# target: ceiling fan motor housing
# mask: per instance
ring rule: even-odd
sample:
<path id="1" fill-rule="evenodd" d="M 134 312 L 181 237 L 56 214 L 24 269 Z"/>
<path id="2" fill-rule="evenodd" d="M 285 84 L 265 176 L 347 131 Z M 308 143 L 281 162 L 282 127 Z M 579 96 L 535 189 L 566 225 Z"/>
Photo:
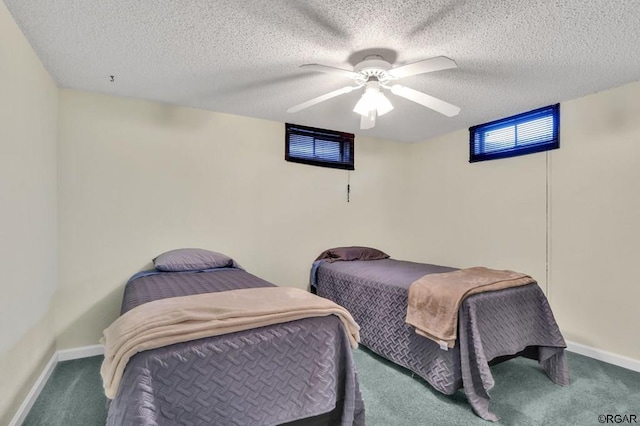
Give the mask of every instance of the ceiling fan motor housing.
<path id="1" fill-rule="evenodd" d="M 391 64 L 378 55 L 366 56 L 363 61 L 359 63 L 354 67 L 354 71 L 361 73 L 367 80 L 371 77 L 375 77 L 383 84 L 391 79 L 387 72 L 392 68 Z"/>

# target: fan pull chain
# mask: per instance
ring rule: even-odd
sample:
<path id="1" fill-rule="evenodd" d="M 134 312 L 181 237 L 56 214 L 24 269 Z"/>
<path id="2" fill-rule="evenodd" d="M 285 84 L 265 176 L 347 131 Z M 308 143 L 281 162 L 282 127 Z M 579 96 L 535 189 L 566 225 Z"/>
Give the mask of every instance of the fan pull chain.
<path id="1" fill-rule="evenodd" d="M 350 200 L 350 171 L 348 171 L 348 175 L 347 192 L 347 201 L 349 204 Z"/>

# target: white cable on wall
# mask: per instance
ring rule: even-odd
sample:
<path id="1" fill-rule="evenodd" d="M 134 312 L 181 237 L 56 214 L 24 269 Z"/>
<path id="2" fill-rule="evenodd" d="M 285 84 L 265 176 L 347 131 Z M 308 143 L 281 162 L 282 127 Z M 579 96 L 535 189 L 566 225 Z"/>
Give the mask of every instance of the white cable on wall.
<path id="1" fill-rule="evenodd" d="M 545 291 L 547 299 L 551 300 L 550 290 L 551 270 L 551 210 L 552 206 L 551 199 L 551 151 L 546 151 L 546 225 L 546 257 L 545 261 L 546 273 Z"/>

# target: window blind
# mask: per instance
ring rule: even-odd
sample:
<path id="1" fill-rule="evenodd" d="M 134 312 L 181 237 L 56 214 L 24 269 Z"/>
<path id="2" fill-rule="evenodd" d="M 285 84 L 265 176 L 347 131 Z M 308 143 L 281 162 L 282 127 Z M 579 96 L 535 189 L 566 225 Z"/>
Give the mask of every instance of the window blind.
<path id="1" fill-rule="evenodd" d="M 476 126 L 470 128 L 470 162 L 475 162 L 517 156 L 559 148 L 559 103 L 524 113 Z"/>
<path id="2" fill-rule="evenodd" d="M 285 146 L 285 160 L 287 161 L 332 168 L 354 170 L 354 135 L 352 134 L 286 123 Z"/>

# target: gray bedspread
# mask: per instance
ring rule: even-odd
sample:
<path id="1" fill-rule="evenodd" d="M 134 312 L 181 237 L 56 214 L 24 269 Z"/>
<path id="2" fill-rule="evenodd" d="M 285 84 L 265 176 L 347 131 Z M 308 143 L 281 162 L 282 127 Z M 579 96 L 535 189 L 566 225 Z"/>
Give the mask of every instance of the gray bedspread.
<path id="1" fill-rule="evenodd" d="M 360 393 L 349 341 L 337 316 L 311 318 L 187 342 L 138 353 L 128 363 L 116 398 L 110 403 L 107 421 L 108 425 L 296 425 L 364 425 L 364 406 Z M 164 273 L 142 277 L 131 282 L 126 286 L 122 306 L 122 313 L 151 300 L 202 293 L 274 285 L 239 269 L 222 269 L 217 271 L 194 273 Z"/>
<path id="2" fill-rule="evenodd" d="M 474 295 L 464 300 L 459 311 L 458 339 L 454 348 L 447 351 L 440 349 L 438 344 L 415 333 L 413 328 L 405 323 L 409 287 L 413 281 L 427 274 L 454 271 L 454 268 L 389 259 L 368 261 L 355 261 L 314 264 L 312 282 L 316 286 L 318 295 L 328 298 L 348 309 L 361 327 L 361 343 L 380 355 L 418 374 L 439 391 L 445 394 L 452 394 L 462 387 L 473 410 L 483 419 L 495 421 L 499 418 L 489 410 L 489 392 L 495 384 L 488 363 L 501 357 L 518 354 L 536 359 L 554 382 L 565 386 L 569 381 L 564 350 L 566 346 L 545 296 L 537 284 Z"/>

